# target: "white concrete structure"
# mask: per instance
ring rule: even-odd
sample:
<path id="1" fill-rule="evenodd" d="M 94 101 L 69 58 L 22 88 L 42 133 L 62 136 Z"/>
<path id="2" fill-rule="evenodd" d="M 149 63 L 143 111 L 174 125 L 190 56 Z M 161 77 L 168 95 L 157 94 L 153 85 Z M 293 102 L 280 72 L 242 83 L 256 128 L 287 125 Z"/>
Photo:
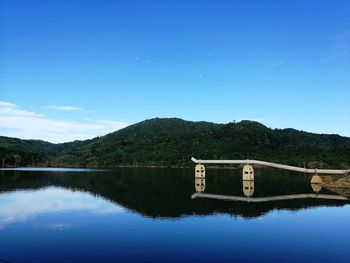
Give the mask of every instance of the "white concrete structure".
<path id="1" fill-rule="evenodd" d="M 311 184 L 323 184 L 323 181 L 321 177 L 317 175 L 314 175 L 311 180 Z"/>
<path id="2" fill-rule="evenodd" d="M 248 164 L 244 165 L 242 173 L 243 173 L 243 180 L 246 181 L 250 181 L 254 180 L 254 170 L 253 166 L 252 166 Z"/>
<path id="3" fill-rule="evenodd" d="M 197 164 L 195 167 L 195 178 L 205 178 L 205 166 L 201 164 Z"/>
<path id="4" fill-rule="evenodd" d="M 349 170 L 327 169 L 311 169 L 298 167 L 287 165 L 273 163 L 269 162 L 254 160 L 198 160 L 192 157 L 191 159 L 194 163 L 203 165 L 206 164 L 236 164 L 265 166 L 268 167 L 288 170 L 298 172 L 314 174 L 325 174 L 340 175 L 344 175 L 348 173 L 350 173 L 350 168 Z"/>

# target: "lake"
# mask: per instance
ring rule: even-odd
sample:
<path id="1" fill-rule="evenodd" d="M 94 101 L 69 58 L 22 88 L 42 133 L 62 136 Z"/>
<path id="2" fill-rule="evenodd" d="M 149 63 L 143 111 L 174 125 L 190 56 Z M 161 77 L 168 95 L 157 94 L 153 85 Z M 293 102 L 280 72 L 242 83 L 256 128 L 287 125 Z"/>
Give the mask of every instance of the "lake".
<path id="1" fill-rule="evenodd" d="M 194 169 L 124 168 L 111 170 L 67 169 L 6 169 L 0 170 L 0 262 L 271 262 L 350 262 L 350 202 L 345 198 L 320 187 L 310 185 L 311 176 L 283 171 L 269 170 L 257 170 L 254 182 L 242 182 L 241 170 L 219 169 L 208 169 L 205 181 L 194 180 Z"/>

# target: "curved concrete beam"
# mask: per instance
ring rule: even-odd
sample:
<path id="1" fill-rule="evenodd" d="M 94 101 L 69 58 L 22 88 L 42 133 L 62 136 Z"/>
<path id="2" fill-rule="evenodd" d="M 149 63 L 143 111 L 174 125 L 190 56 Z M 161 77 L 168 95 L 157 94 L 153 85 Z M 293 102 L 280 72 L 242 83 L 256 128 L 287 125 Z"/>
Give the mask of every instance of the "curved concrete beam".
<path id="1" fill-rule="evenodd" d="M 316 174 L 335 174 L 342 175 L 350 173 L 350 170 L 327 169 L 311 169 L 298 167 L 287 165 L 273 163 L 269 162 L 254 160 L 199 160 L 192 157 L 191 159 L 194 163 L 201 164 L 242 164 L 259 165 L 274 168 L 287 170 L 305 173 Z"/>

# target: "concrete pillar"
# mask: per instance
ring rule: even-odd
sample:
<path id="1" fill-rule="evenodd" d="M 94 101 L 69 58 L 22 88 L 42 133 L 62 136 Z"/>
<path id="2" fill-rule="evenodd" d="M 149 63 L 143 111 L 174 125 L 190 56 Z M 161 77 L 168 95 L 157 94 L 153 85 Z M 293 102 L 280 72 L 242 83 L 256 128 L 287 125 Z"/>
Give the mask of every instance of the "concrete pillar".
<path id="1" fill-rule="evenodd" d="M 195 167 L 195 178 L 205 178 L 205 166 L 201 164 L 197 164 Z"/>
<path id="2" fill-rule="evenodd" d="M 195 188 L 196 192 L 200 192 L 198 193 L 204 192 L 205 188 L 205 166 L 201 164 L 197 164 L 195 167 Z"/>
<path id="3" fill-rule="evenodd" d="M 250 197 L 253 196 L 254 192 L 254 182 L 253 180 L 247 181 L 248 180 L 243 180 L 243 192 L 246 197 Z"/>
<path id="4" fill-rule="evenodd" d="M 317 174 L 313 176 L 311 180 L 311 184 L 323 184 L 323 182 L 322 178 L 318 175 Z"/>
<path id="5" fill-rule="evenodd" d="M 254 170 L 253 166 L 246 164 L 245 166 L 244 164 L 243 171 L 243 180 L 246 181 L 244 180 L 250 181 L 254 180 Z"/>

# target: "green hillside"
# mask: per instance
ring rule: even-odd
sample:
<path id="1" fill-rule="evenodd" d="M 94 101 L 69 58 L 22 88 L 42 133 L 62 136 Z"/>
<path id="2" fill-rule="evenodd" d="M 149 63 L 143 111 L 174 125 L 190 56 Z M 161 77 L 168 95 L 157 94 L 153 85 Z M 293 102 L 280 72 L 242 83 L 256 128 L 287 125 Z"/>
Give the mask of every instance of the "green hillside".
<path id="1" fill-rule="evenodd" d="M 206 159 L 256 159 L 284 163 L 294 165 L 312 165 L 316 163 L 318 167 L 350 167 L 350 138 L 333 135 L 314 134 L 290 129 L 270 129 L 257 122 L 249 121 L 242 121 L 237 123 L 219 124 L 204 122 L 192 122 L 174 118 L 164 119 L 157 118 L 138 123 L 107 135 L 89 140 L 58 144 L 52 144 L 47 142 L 0 137 L 0 160 L 4 159 L 6 165 L 27 165 L 41 163 L 45 165 L 68 166 L 113 167 L 123 165 L 135 165 L 144 166 L 152 165 L 165 166 L 174 165 L 187 166 L 191 164 L 190 157 Z M 17 155 L 21 157 L 20 163 Z"/>

